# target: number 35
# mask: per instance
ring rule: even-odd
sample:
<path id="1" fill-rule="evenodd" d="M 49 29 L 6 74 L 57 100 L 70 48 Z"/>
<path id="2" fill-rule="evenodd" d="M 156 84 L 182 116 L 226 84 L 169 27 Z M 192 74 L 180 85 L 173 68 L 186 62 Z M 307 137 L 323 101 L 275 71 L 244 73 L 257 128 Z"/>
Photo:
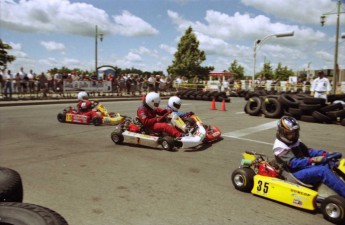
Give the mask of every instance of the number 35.
<path id="1" fill-rule="evenodd" d="M 262 185 L 263 187 L 263 192 L 266 193 L 268 192 L 269 187 L 269 183 L 265 182 L 264 185 L 262 181 L 258 181 L 257 191 L 261 191 L 262 189 Z"/>

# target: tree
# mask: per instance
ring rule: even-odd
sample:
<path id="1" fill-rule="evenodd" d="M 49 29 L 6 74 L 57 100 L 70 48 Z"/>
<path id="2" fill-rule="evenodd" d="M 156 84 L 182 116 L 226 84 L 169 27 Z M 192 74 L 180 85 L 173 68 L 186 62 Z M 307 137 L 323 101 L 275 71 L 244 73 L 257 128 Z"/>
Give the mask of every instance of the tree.
<path id="1" fill-rule="evenodd" d="M 233 74 L 234 74 L 234 79 L 239 80 L 237 79 L 242 80 L 244 79 L 244 67 L 243 67 L 237 63 L 237 60 L 234 60 L 231 64 L 229 68 L 228 69 L 229 72 Z"/>
<path id="2" fill-rule="evenodd" d="M 189 27 L 185 32 L 185 34 L 181 38 L 178 47 L 177 52 L 174 53 L 175 58 L 172 63 L 172 65 L 168 66 L 167 72 L 173 77 L 182 76 L 186 76 L 188 80 L 192 78 L 196 75 L 201 79 L 207 79 L 208 75 L 210 71 L 214 70 L 214 67 L 201 67 L 201 63 L 206 60 L 205 52 L 198 49 L 199 46 L 199 42 L 196 37 L 191 27 Z"/>
<path id="3" fill-rule="evenodd" d="M 277 68 L 275 70 L 274 78 L 282 81 L 290 79 L 289 78 L 289 76 L 294 76 L 294 72 L 290 69 L 288 69 L 286 65 L 284 68 L 280 62 L 279 61 Z"/>
<path id="4" fill-rule="evenodd" d="M 262 71 L 261 71 L 255 75 L 255 78 L 259 78 L 263 79 L 270 80 L 273 78 L 273 71 L 271 66 L 269 62 L 265 62 L 267 63 L 264 63 L 264 67 Z"/>
<path id="5" fill-rule="evenodd" d="M 10 45 L 2 42 L 2 39 L 0 39 L 0 66 L 3 70 L 7 68 L 7 64 L 10 63 L 16 59 L 16 57 L 8 54 L 7 50 L 11 50 L 13 48 Z"/>

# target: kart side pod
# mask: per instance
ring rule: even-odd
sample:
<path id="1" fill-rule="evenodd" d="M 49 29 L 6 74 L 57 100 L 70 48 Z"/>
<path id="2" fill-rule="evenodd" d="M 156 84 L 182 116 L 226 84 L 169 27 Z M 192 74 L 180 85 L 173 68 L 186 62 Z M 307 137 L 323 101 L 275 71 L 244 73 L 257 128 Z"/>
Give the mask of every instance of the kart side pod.
<path id="1" fill-rule="evenodd" d="M 315 191 L 297 184 L 292 183 L 276 178 L 259 175 L 254 175 L 254 185 L 251 193 L 255 195 L 261 196 L 267 198 L 290 205 L 296 207 L 309 210 L 316 210 L 316 198 L 318 193 Z"/>

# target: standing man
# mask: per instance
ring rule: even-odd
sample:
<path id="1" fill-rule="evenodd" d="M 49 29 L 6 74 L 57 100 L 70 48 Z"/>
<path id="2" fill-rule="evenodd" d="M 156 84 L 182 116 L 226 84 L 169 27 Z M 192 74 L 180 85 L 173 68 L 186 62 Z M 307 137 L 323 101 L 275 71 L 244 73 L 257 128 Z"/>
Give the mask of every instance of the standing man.
<path id="1" fill-rule="evenodd" d="M 323 98 L 327 100 L 327 96 L 331 90 L 331 86 L 329 81 L 328 78 L 324 77 L 324 73 L 323 71 L 319 71 L 318 74 L 318 78 L 314 79 L 311 86 L 311 96 L 313 96 L 316 98 Z"/>
<path id="2" fill-rule="evenodd" d="M 11 70 L 8 70 L 7 76 L 6 74 L 4 77 L 5 85 L 4 90 L 4 94 L 6 99 L 8 97 L 8 93 L 9 94 L 9 98 L 12 99 L 12 88 L 13 76 L 11 72 Z"/>

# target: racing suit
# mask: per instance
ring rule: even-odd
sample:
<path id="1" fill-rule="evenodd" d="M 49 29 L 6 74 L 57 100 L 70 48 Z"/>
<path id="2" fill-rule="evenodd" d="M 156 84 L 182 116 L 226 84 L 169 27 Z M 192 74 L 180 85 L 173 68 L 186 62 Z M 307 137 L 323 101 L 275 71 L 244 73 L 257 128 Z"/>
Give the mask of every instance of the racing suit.
<path id="1" fill-rule="evenodd" d="M 94 110 L 93 109 L 93 102 L 88 100 L 83 100 L 85 101 L 79 101 L 77 105 L 78 113 L 79 113 L 83 115 L 89 116 L 91 119 L 97 116 L 103 118 L 103 117 Z"/>
<path id="2" fill-rule="evenodd" d="M 154 110 L 149 107 L 148 105 L 144 104 L 140 106 L 139 107 L 137 111 L 137 115 L 144 126 L 147 127 L 154 132 L 159 133 L 164 132 L 173 137 L 179 137 L 183 136 L 181 132 L 180 132 L 175 128 L 166 123 L 162 122 L 161 123 L 160 117 L 157 117 L 157 115 L 163 116 L 161 118 L 162 118 L 168 114 L 169 114 L 169 110 L 165 109 L 158 108 Z"/>
<path id="3" fill-rule="evenodd" d="M 277 138 L 274 143 L 273 150 L 275 156 L 278 163 L 282 163 L 284 168 L 288 170 L 298 179 L 304 183 L 313 185 L 322 182 L 343 197 L 345 197 L 345 183 L 331 171 L 328 164 L 313 164 L 312 157 L 321 156 L 327 156 L 330 154 L 323 150 L 317 150 L 309 148 L 299 140 L 296 143 L 289 145 L 286 144 Z"/>

